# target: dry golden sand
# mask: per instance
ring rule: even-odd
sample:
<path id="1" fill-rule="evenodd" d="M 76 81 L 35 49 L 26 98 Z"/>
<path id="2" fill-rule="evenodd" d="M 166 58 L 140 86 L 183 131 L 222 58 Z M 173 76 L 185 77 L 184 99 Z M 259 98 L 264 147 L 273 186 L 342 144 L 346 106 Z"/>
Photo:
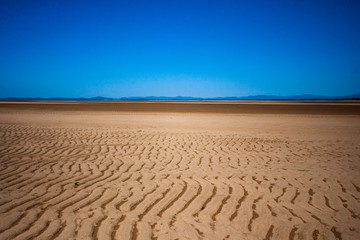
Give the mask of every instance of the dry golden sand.
<path id="1" fill-rule="evenodd" d="M 274 102 L 140 103 L 80 103 L 43 102 L 39 103 L 0 103 L 0 239 L 184 239 L 360 239 L 360 106 L 358 102 L 338 103 L 300 102 L 294 103 Z"/>

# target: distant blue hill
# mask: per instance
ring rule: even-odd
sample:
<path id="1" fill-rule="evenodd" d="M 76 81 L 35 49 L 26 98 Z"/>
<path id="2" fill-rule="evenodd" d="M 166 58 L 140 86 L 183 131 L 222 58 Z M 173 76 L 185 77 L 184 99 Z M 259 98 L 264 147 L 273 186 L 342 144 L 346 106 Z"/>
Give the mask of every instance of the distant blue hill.
<path id="1" fill-rule="evenodd" d="M 205 98 L 185 96 L 168 97 L 164 96 L 157 96 L 135 97 L 109 98 L 100 96 L 89 98 L 63 98 L 59 97 L 47 98 L 43 98 L 39 97 L 35 98 L 20 98 L 16 97 L 0 98 L 0 100 L 7 100 L 30 101 L 109 101 L 113 100 L 134 101 L 159 100 L 189 101 L 192 100 L 336 100 L 355 99 L 360 100 L 360 94 L 356 94 L 341 96 L 327 96 L 321 95 L 303 94 L 301 95 L 282 96 L 270 95 L 260 95 L 237 97 L 236 96 L 230 97 L 225 97 Z"/>

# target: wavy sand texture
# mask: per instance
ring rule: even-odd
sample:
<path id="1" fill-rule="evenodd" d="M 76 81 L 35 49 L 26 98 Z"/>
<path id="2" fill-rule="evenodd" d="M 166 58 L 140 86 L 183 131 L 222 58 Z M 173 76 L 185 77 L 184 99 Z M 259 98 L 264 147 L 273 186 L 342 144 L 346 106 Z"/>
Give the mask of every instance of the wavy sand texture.
<path id="1" fill-rule="evenodd" d="M 333 139 L 315 141 L 272 136 L 260 137 L 243 136 L 240 132 L 193 131 L 150 129 L 123 129 L 116 127 L 99 128 L 89 127 L 63 127 L 59 126 L 45 127 L 26 125 L 0 124 L 0 239 L 107 239 L 267 239 L 360 239 L 360 176 L 360 148 L 357 141 Z"/>

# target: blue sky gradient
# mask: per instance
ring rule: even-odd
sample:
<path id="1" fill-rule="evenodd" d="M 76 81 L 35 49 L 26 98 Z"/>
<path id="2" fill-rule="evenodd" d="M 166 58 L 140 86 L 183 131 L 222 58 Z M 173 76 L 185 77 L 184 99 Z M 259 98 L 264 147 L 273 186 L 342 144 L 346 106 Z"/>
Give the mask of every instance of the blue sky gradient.
<path id="1" fill-rule="evenodd" d="M 269 1 L 265 0 L 233 1 L 28 1 L 6 1 L 0 2 L 0 97 L 91 97 L 95 96 L 118 97 L 141 96 L 178 96 L 211 97 L 240 96 L 263 94 L 274 95 L 312 94 L 341 95 L 360 93 L 360 1 Z"/>

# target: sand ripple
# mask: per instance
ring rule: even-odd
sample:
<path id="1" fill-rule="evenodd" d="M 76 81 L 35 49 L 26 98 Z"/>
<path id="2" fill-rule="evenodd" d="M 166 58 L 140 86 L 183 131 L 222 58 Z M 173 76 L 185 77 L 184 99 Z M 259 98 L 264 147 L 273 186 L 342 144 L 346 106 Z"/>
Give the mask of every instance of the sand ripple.
<path id="1" fill-rule="evenodd" d="M 0 128 L 0 239 L 168 239 L 360 239 L 360 183 L 359 170 L 360 148 L 355 144 L 332 140 L 314 142 L 273 138 L 251 138 L 235 134 L 227 134 L 199 132 L 154 131 L 86 128 L 29 127 L 2 124 Z"/>

